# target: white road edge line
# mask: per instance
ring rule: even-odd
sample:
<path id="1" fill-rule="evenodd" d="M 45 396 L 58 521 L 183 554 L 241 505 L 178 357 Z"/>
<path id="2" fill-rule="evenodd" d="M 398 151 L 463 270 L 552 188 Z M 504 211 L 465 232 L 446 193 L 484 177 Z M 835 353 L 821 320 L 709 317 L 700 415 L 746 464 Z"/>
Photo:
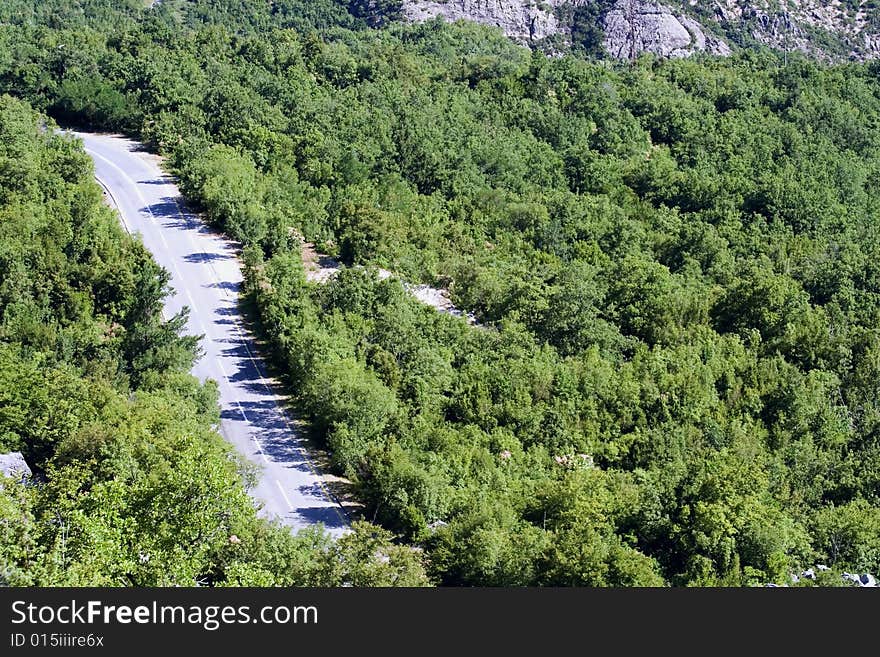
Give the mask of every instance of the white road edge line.
<path id="1" fill-rule="evenodd" d="M 243 333 L 239 316 L 235 316 L 233 325 L 238 338 L 244 346 L 250 361 L 260 378 L 260 384 L 266 392 L 272 398 L 279 415 L 290 433 L 294 435 L 296 431 L 290 422 L 286 411 L 280 402 L 280 396 L 266 383 L 267 378 L 250 348 L 250 341 Z M 318 480 L 319 485 L 327 501 L 334 503 L 335 510 L 340 520 L 345 524 L 348 520 L 347 513 L 338 500 L 329 491 L 307 452 L 302 445 L 297 443 L 296 449 L 308 466 L 312 473 Z M 176 196 L 171 193 L 179 220 L 185 222 L 189 220 L 182 210 Z M 219 284 L 221 281 L 212 263 L 208 262 L 208 268 L 211 272 L 211 277 L 214 284 Z M 222 252 L 230 251 L 228 242 L 218 237 L 219 246 Z M 196 246 L 191 235 L 187 234 L 187 239 L 195 250 Z M 230 257 L 237 260 L 236 254 L 232 253 Z M 228 297 L 229 295 L 225 288 L 221 288 Z M 193 216 L 197 223 L 203 223 Z M 171 183 L 166 183 L 169 187 Z"/>
<path id="2" fill-rule="evenodd" d="M 138 197 L 145 206 L 155 224 L 155 216 L 140 191 L 136 182 L 124 171 L 114 163 L 93 150 L 84 146 L 84 150 L 93 156 L 99 158 L 118 171 L 131 185 L 135 190 Z M 109 186 L 96 175 L 95 179 L 106 189 L 113 200 L 124 225 L 129 234 L 132 232 L 128 226 L 121 207 L 116 199 L 109 190 Z M 269 463 L 262 445 L 254 431 L 248 431 L 250 436 L 256 445 L 258 451 L 264 463 Z M 251 423 L 239 401 L 234 401 L 239 412 L 246 422 Z M 230 391 L 235 389 L 225 371 L 221 365 L 220 369 Z M 197 323 L 202 329 L 202 333 L 209 339 L 213 341 L 200 318 Z M 184 292 L 189 299 L 194 313 L 197 307 L 190 295 L 188 290 L 184 289 Z M 172 267 L 179 280 L 183 280 L 183 277 L 172 260 Z M 160 229 L 158 233 L 167 250 L 168 245 Z"/>
<path id="3" fill-rule="evenodd" d="M 285 501 L 290 509 L 293 510 L 294 508 L 287 495 L 280 481 L 276 479 L 275 482 Z"/>
<path id="4" fill-rule="evenodd" d="M 280 398 L 266 382 L 266 377 L 250 348 L 249 340 L 243 335 L 239 319 L 236 315 L 233 326 L 247 353 L 250 361 L 260 378 L 260 384 L 272 399 L 278 413 L 291 435 L 295 435 L 296 431 L 291 424 L 284 408 L 280 403 Z M 296 448 L 307 464 L 312 473 L 317 479 L 326 500 L 332 503 L 335 511 L 343 524 L 348 524 L 348 515 L 342 505 L 329 491 L 307 452 L 301 444 L 297 443 Z M 154 223 L 158 225 L 152 210 L 141 192 L 137 182 L 111 160 L 84 145 L 86 152 L 101 159 L 117 171 L 133 188 Z M 256 445 L 264 463 L 269 463 L 262 445 L 255 432 L 249 432 Z M 182 211 L 176 195 L 171 194 L 179 220 L 188 221 Z M 109 191 L 109 186 L 99 180 L 100 184 L 106 189 L 113 199 L 128 231 L 121 207 Z M 221 282 L 212 263 L 208 262 L 212 280 L 216 284 Z M 245 422 L 250 422 L 240 403 L 236 400 L 236 405 Z M 293 508 L 279 481 L 275 480 L 289 507 Z M 220 369 L 230 390 L 235 390 L 221 365 Z M 222 252 L 230 248 L 225 240 L 218 238 Z M 168 249 L 168 244 L 161 229 L 157 232 L 163 244 Z M 199 323 L 204 335 L 213 341 L 200 318 Z M 183 276 L 172 261 L 172 267 L 179 279 L 183 281 Z M 196 305 L 186 288 L 184 291 L 194 310 Z M 197 249 L 192 237 L 187 231 L 186 236 L 192 247 Z M 224 296 L 230 296 L 227 290 L 223 288 Z M 234 253 L 231 257 L 237 259 Z"/>

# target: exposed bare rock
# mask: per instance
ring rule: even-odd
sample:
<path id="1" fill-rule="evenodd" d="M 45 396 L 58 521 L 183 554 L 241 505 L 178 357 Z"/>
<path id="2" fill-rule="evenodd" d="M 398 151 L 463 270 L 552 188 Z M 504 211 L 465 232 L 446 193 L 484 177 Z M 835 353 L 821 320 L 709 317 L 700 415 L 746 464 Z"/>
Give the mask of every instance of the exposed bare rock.
<path id="1" fill-rule="evenodd" d="M 603 16 L 602 25 L 605 34 L 604 47 L 610 55 L 620 58 L 633 58 L 643 51 L 669 57 L 681 57 L 704 51 L 719 55 L 727 55 L 731 52 L 729 46 L 718 38 L 706 35 L 698 22 L 690 18 L 676 15 L 667 7 L 658 3 L 639 0 L 620 0 Z"/>
<path id="2" fill-rule="evenodd" d="M 525 0 L 450 0 L 446 2 L 440 2 L 433 0 L 413 0 L 404 2 L 404 16 L 410 21 L 422 21 L 439 16 L 451 22 L 462 19 L 499 27 L 508 36 L 521 42 L 534 41 L 565 30 L 564 26 L 559 23 L 554 10 L 558 2 L 538 3 Z"/>
<path id="3" fill-rule="evenodd" d="M 574 10 L 586 10 L 604 32 L 603 45 L 610 55 L 626 59 L 647 51 L 666 57 L 681 57 L 703 52 L 718 55 L 729 55 L 732 43 L 746 45 L 757 43 L 788 52 L 799 51 L 827 60 L 868 59 L 880 56 L 880 8 L 867 1 L 777 0 L 548 0 L 541 2 L 533 0 L 403 0 L 403 14 L 408 20 L 419 21 L 439 16 L 449 21 L 464 19 L 497 27 L 519 43 L 535 44 L 548 37 L 557 36 L 564 42 L 571 40 Z"/>
<path id="4" fill-rule="evenodd" d="M 16 451 L 3 454 L 0 454 L 0 476 L 10 477 L 25 480 L 32 476 L 32 472 L 21 452 Z"/>
<path id="5" fill-rule="evenodd" d="M 867 0 L 842 2 L 838 0 L 690 0 L 686 2 L 668 3 L 698 12 L 704 25 L 711 24 L 735 38 L 747 37 L 755 42 L 788 52 L 798 51 L 829 60 L 854 59 L 860 60 L 880 57 L 880 7 L 875 7 L 873 2 Z"/>
<path id="6" fill-rule="evenodd" d="M 722 55 L 730 54 L 730 47 L 719 38 L 707 35 L 699 22 L 662 4 L 645 0 L 622 0 L 612 3 L 589 0 L 549 0 L 545 2 L 535 2 L 531 0 L 405 0 L 403 14 L 410 21 L 422 21 L 439 16 L 449 21 L 464 19 L 498 27 L 508 36 L 522 43 L 534 42 L 556 34 L 570 38 L 571 26 L 560 19 L 560 9 L 597 4 L 604 8 L 600 21 L 605 34 L 605 48 L 612 56 L 630 58 L 645 50 L 663 56 L 678 57 L 704 51 Z"/>
<path id="7" fill-rule="evenodd" d="M 327 255 L 318 253 L 312 243 L 306 242 L 298 232 L 292 231 L 293 235 L 299 239 L 301 247 L 301 254 L 306 280 L 310 282 L 322 284 L 327 283 L 340 272 L 343 266 L 339 261 Z M 435 309 L 440 312 L 455 316 L 464 318 L 468 324 L 480 326 L 473 312 L 466 312 L 456 308 L 447 290 L 423 284 L 414 284 L 401 280 L 404 289 L 418 301 Z M 379 268 L 377 272 L 379 280 L 383 280 L 395 277 L 394 273 L 385 269 Z"/>

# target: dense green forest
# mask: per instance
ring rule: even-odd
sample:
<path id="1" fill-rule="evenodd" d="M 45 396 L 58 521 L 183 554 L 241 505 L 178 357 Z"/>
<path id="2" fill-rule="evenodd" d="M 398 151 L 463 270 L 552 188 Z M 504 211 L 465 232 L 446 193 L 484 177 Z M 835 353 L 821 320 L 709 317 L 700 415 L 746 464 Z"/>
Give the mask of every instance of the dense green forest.
<path id="1" fill-rule="evenodd" d="M 213 427 L 219 420 L 215 385 L 202 385 L 188 373 L 196 355 L 197 337 L 179 335 L 184 316 L 162 321 L 160 310 L 168 279 L 138 241 L 128 237 L 102 199 L 89 157 L 73 140 L 55 135 L 47 122 L 23 102 L 0 96 L 0 452 L 19 449 L 38 474 L 34 486 L 8 479 L 0 483 L 0 585 L 79 585 L 134 586 L 215 584 L 416 585 L 427 582 L 417 553 L 391 543 L 387 531 L 364 524 L 335 544 L 319 530 L 294 536 L 257 518 L 244 486 L 248 473 Z"/>
<path id="2" fill-rule="evenodd" d="M 245 245 L 246 296 L 300 407 L 365 505 L 364 516 L 399 537 L 363 527 L 401 555 L 392 577 L 420 582 L 420 554 L 433 582 L 457 585 L 742 585 L 788 581 L 789 573 L 818 562 L 832 566 L 830 583 L 844 570 L 880 571 L 880 80 L 876 64 L 826 67 L 797 57 L 749 50 L 727 59 L 609 61 L 545 56 L 513 45 L 492 29 L 469 25 L 387 23 L 381 3 L 349 10 L 336 2 L 166 2 L 156 5 L 57 0 L 36 4 L 9 0 L 0 9 L 0 88 L 65 123 L 130 132 L 168 156 L 188 198 L 216 225 Z M 110 228 L 80 153 L 55 170 L 9 155 L 3 164 L 4 250 L 36 247 L 26 213 L 9 211 L 22 195 L 54 220 L 42 241 L 47 275 L 33 275 L 10 254 L 2 261 L 4 377 L 42 377 L 52 384 L 2 386 L 16 395 L 37 388 L 34 396 L 0 410 L 4 439 L 47 461 L 52 486 L 14 493 L 29 496 L 25 525 L 4 524 L 3 548 L 37 581 L 73 551 L 58 509 L 101 509 L 99 527 L 77 526 L 90 573 L 149 572 L 161 560 L 229 582 L 238 571 L 284 584 L 311 572 L 316 547 L 253 522 L 224 447 L 209 428 L 216 407 L 211 393 L 185 376 L 193 344 L 154 316 L 163 280 L 145 255 Z M 421 306 L 394 280 L 378 280 L 380 265 L 412 280 L 447 287 L 460 307 L 477 313 L 481 328 Z M 352 266 L 326 286 L 305 282 L 298 234 Z M 242 524 L 255 541 L 294 542 L 289 560 L 270 560 L 274 547 L 254 546 L 248 559 L 232 563 L 226 533 Z M 154 480 L 137 474 L 166 444 L 181 498 L 150 496 Z M 156 509 L 186 501 L 189 512 L 176 516 L 205 550 L 178 554 L 180 529 Z M 73 151 L 25 120 L 25 152 Z M 141 530 L 165 550 L 144 566 L 136 561 Z M 209 516 L 199 498 L 223 498 L 230 515 Z M 132 298 L 139 275 L 152 281 L 150 299 Z M 87 234 L 76 212 L 103 217 Z M 38 174 L 63 191 L 48 199 Z M 37 408 L 77 417 L 58 424 Z M 4 488 L 6 517 L 16 508 Z M 121 475 L 144 484 L 122 488 Z"/>

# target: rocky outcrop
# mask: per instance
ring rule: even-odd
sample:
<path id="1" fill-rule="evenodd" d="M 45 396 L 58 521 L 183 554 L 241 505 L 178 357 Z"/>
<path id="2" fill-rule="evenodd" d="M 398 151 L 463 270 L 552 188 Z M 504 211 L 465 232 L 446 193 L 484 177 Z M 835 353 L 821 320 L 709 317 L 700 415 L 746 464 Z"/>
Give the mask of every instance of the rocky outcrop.
<path id="1" fill-rule="evenodd" d="M 15 452 L 0 454 L 0 478 L 7 477 L 20 480 L 25 481 L 31 477 L 33 473 L 24 458 L 21 452 Z"/>
<path id="2" fill-rule="evenodd" d="M 758 42 L 783 51 L 799 51 L 828 60 L 840 60 L 845 59 L 862 60 L 880 57 L 880 8 L 870 1 L 801 0 L 745 2 L 738 0 L 715 0 L 719 25 L 732 33 L 747 34 Z"/>
<path id="3" fill-rule="evenodd" d="M 450 22 L 463 19 L 498 27 L 508 36 L 521 42 L 536 41 L 566 30 L 565 26 L 560 23 L 554 11 L 558 2 L 538 3 L 525 0 L 450 0 L 446 1 L 426 0 L 406 0 L 403 8 L 404 16 L 410 21 L 422 21 L 439 16 Z"/>
<path id="4" fill-rule="evenodd" d="M 645 51 L 669 57 L 686 56 L 701 52 L 720 55 L 730 54 L 732 43 L 746 45 L 756 43 L 787 51 L 800 51 L 828 60 L 880 58 L 880 7 L 875 8 L 873 2 L 806 0 L 662 0 L 487 0 L 403 0 L 403 14 L 410 21 L 421 21 L 438 16 L 450 21 L 464 19 L 495 26 L 520 43 L 537 44 L 548 37 L 558 36 L 556 42 L 571 40 L 574 10 L 587 7 L 604 34 L 603 46 L 614 57 L 631 58 Z"/>
<path id="5" fill-rule="evenodd" d="M 634 0 L 619 0 L 607 11 L 602 19 L 602 26 L 605 34 L 604 47 L 611 56 L 621 58 L 633 58 L 643 51 L 669 57 L 679 57 L 691 55 L 697 52 L 707 52 L 718 55 L 729 55 L 732 49 L 721 39 L 706 34 L 700 24 L 694 19 L 676 14 L 670 9 L 658 3 Z"/>
<path id="6" fill-rule="evenodd" d="M 620 0 L 613 3 L 590 0 L 548 0 L 544 3 L 528 0 L 405 0 L 403 10 L 405 18 L 412 21 L 422 21 L 439 16 L 448 21 L 464 19 L 498 27 L 508 36 L 522 43 L 536 42 L 556 34 L 562 34 L 565 39 L 570 36 L 572 26 L 562 19 L 568 9 L 590 4 L 602 6 L 600 22 L 605 34 L 604 44 L 607 51 L 615 57 L 633 57 L 644 51 L 672 57 L 684 56 L 703 51 L 718 54 L 728 54 L 731 48 L 721 39 L 706 34 L 699 22 L 662 4 L 645 0 Z"/>

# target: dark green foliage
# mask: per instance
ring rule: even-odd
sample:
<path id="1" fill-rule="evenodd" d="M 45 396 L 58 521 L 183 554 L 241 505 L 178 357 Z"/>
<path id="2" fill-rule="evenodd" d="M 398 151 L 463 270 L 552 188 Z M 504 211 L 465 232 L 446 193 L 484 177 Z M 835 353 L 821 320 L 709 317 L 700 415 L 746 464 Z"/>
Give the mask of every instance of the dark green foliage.
<path id="1" fill-rule="evenodd" d="M 351 0 L 348 7 L 350 13 L 355 16 L 362 19 L 371 27 L 381 27 L 387 25 L 389 22 L 402 19 L 403 0 Z"/>
<path id="2" fill-rule="evenodd" d="M 571 27 L 571 49 L 575 53 L 596 57 L 601 57 L 606 54 L 603 46 L 604 32 L 601 25 L 603 14 L 614 4 L 608 0 L 592 0 L 592 1 L 576 5 L 564 5 L 558 10 L 561 14 L 560 18 Z"/>

